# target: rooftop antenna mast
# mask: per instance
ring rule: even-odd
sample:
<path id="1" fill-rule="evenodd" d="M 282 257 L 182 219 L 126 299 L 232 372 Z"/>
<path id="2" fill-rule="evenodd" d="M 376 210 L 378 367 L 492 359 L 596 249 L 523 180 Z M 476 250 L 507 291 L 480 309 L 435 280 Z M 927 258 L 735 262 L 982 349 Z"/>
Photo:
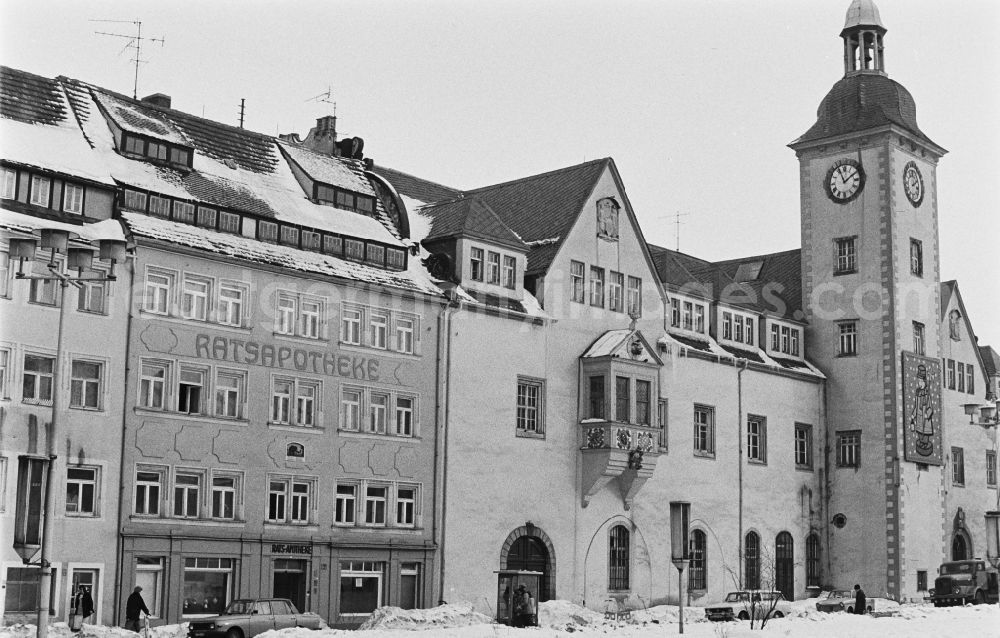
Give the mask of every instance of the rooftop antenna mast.
<path id="1" fill-rule="evenodd" d="M 680 225 L 684 222 L 681 222 L 681 217 L 687 216 L 691 213 L 683 213 L 678 211 L 673 215 L 668 217 L 674 218 L 672 223 L 676 224 L 675 225 L 676 243 L 676 251 L 680 253 Z M 668 216 L 663 216 L 658 219 L 663 219 L 667 218 Z"/>
<path id="2" fill-rule="evenodd" d="M 141 58 L 141 52 L 142 44 L 145 40 L 151 43 L 160 43 L 162 48 L 165 44 L 165 38 L 143 37 L 141 32 L 142 26 L 142 22 L 137 19 L 132 21 L 124 20 L 102 20 L 97 19 L 89 21 L 94 22 L 116 23 L 123 24 L 131 24 L 135 26 L 136 31 L 134 35 L 104 32 L 95 32 L 96 34 L 127 39 L 127 41 L 119 55 L 127 49 L 135 49 L 135 56 L 131 61 L 135 64 L 133 95 L 133 99 L 138 99 L 137 95 L 138 77 L 140 64 L 147 61 Z"/>
<path id="3" fill-rule="evenodd" d="M 336 110 L 337 106 L 332 97 L 332 87 L 328 85 L 327 90 L 323 93 L 308 99 L 304 102 L 320 102 L 332 104 L 333 108 L 333 116 L 336 117 Z"/>

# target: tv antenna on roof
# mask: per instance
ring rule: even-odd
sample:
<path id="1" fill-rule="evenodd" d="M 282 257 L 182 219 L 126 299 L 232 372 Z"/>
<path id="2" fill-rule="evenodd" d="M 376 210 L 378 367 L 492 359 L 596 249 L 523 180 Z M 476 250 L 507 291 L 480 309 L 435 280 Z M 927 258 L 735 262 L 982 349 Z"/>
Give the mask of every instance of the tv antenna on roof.
<path id="1" fill-rule="evenodd" d="M 678 211 L 673 215 L 669 217 L 673 218 L 675 226 L 676 240 L 676 251 L 680 252 L 679 245 L 680 247 L 680 226 L 682 223 L 680 217 L 687 216 L 691 213 L 683 213 Z M 667 218 L 668 216 L 663 216 L 658 219 L 663 219 Z"/>
<path id="2" fill-rule="evenodd" d="M 333 108 L 333 116 L 336 116 L 336 101 L 333 100 L 332 95 L 332 87 L 328 86 L 327 90 L 323 93 L 308 99 L 304 102 L 320 102 L 332 104 Z"/>
<path id="3" fill-rule="evenodd" d="M 131 48 L 135 50 L 135 57 L 131 60 L 135 66 L 133 93 L 133 99 L 137 99 L 137 90 L 139 69 L 140 63 L 147 62 L 141 58 L 141 52 L 142 44 L 145 40 L 151 43 L 160 43 L 162 48 L 165 44 L 165 38 L 145 37 L 141 35 L 142 22 L 137 19 L 132 21 L 124 20 L 104 20 L 94 19 L 90 22 L 101 22 L 125 24 L 132 24 L 136 26 L 136 31 L 135 35 L 103 32 L 95 32 L 95 34 L 121 38 L 128 40 L 119 55 L 126 50 Z"/>

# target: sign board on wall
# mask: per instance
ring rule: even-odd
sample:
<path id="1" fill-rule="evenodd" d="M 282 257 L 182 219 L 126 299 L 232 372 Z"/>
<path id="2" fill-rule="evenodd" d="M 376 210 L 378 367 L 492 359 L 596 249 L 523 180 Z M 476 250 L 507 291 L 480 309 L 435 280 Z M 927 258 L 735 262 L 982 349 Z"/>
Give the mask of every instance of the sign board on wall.
<path id="1" fill-rule="evenodd" d="M 943 464 L 941 395 L 942 389 L 941 364 L 939 360 L 904 352 L 902 356 L 903 421 L 905 449 L 903 458 L 907 461 L 928 464 L 939 465 Z"/>

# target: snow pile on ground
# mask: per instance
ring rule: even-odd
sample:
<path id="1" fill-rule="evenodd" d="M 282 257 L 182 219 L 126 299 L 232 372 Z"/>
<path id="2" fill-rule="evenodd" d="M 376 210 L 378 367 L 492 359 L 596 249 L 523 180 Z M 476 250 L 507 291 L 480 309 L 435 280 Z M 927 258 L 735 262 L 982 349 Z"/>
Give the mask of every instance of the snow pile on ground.
<path id="1" fill-rule="evenodd" d="M 383 607 L 375 610 L 368 619 L 361 625 L 360 630 L 401 629 L 413 630 L 420 629 L 460 627 L 490 623 L 491 619 L 487 616 L 478 612 L 474 611 L 471 603 L 459 603 L 442 605 L 429 609 L 414 609 L 406 610 L 396 607 Z"/>
<path id="2" fill-rule="evenodd" d="M 565 600 L 554 600 L 540 603 L 537 610 L 538 622 L 543 627 L 548 627 L 563 631 L 573 632 L 576 628 L 603 624 L 604 620 L 603 614 L 577 605 Z"/>

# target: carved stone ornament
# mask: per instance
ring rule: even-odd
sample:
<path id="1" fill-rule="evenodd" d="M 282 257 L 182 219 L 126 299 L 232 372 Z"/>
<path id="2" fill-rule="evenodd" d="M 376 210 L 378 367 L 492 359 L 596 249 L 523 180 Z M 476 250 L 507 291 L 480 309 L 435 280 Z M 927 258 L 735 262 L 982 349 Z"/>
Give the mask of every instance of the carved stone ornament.
<path id="1" fill-rule="evenodd" d="M 603 238 L 617 240 L 619 236 L 619 206 L 613 198 L 603 198 L 597 202 L 597 235 Z"/>

